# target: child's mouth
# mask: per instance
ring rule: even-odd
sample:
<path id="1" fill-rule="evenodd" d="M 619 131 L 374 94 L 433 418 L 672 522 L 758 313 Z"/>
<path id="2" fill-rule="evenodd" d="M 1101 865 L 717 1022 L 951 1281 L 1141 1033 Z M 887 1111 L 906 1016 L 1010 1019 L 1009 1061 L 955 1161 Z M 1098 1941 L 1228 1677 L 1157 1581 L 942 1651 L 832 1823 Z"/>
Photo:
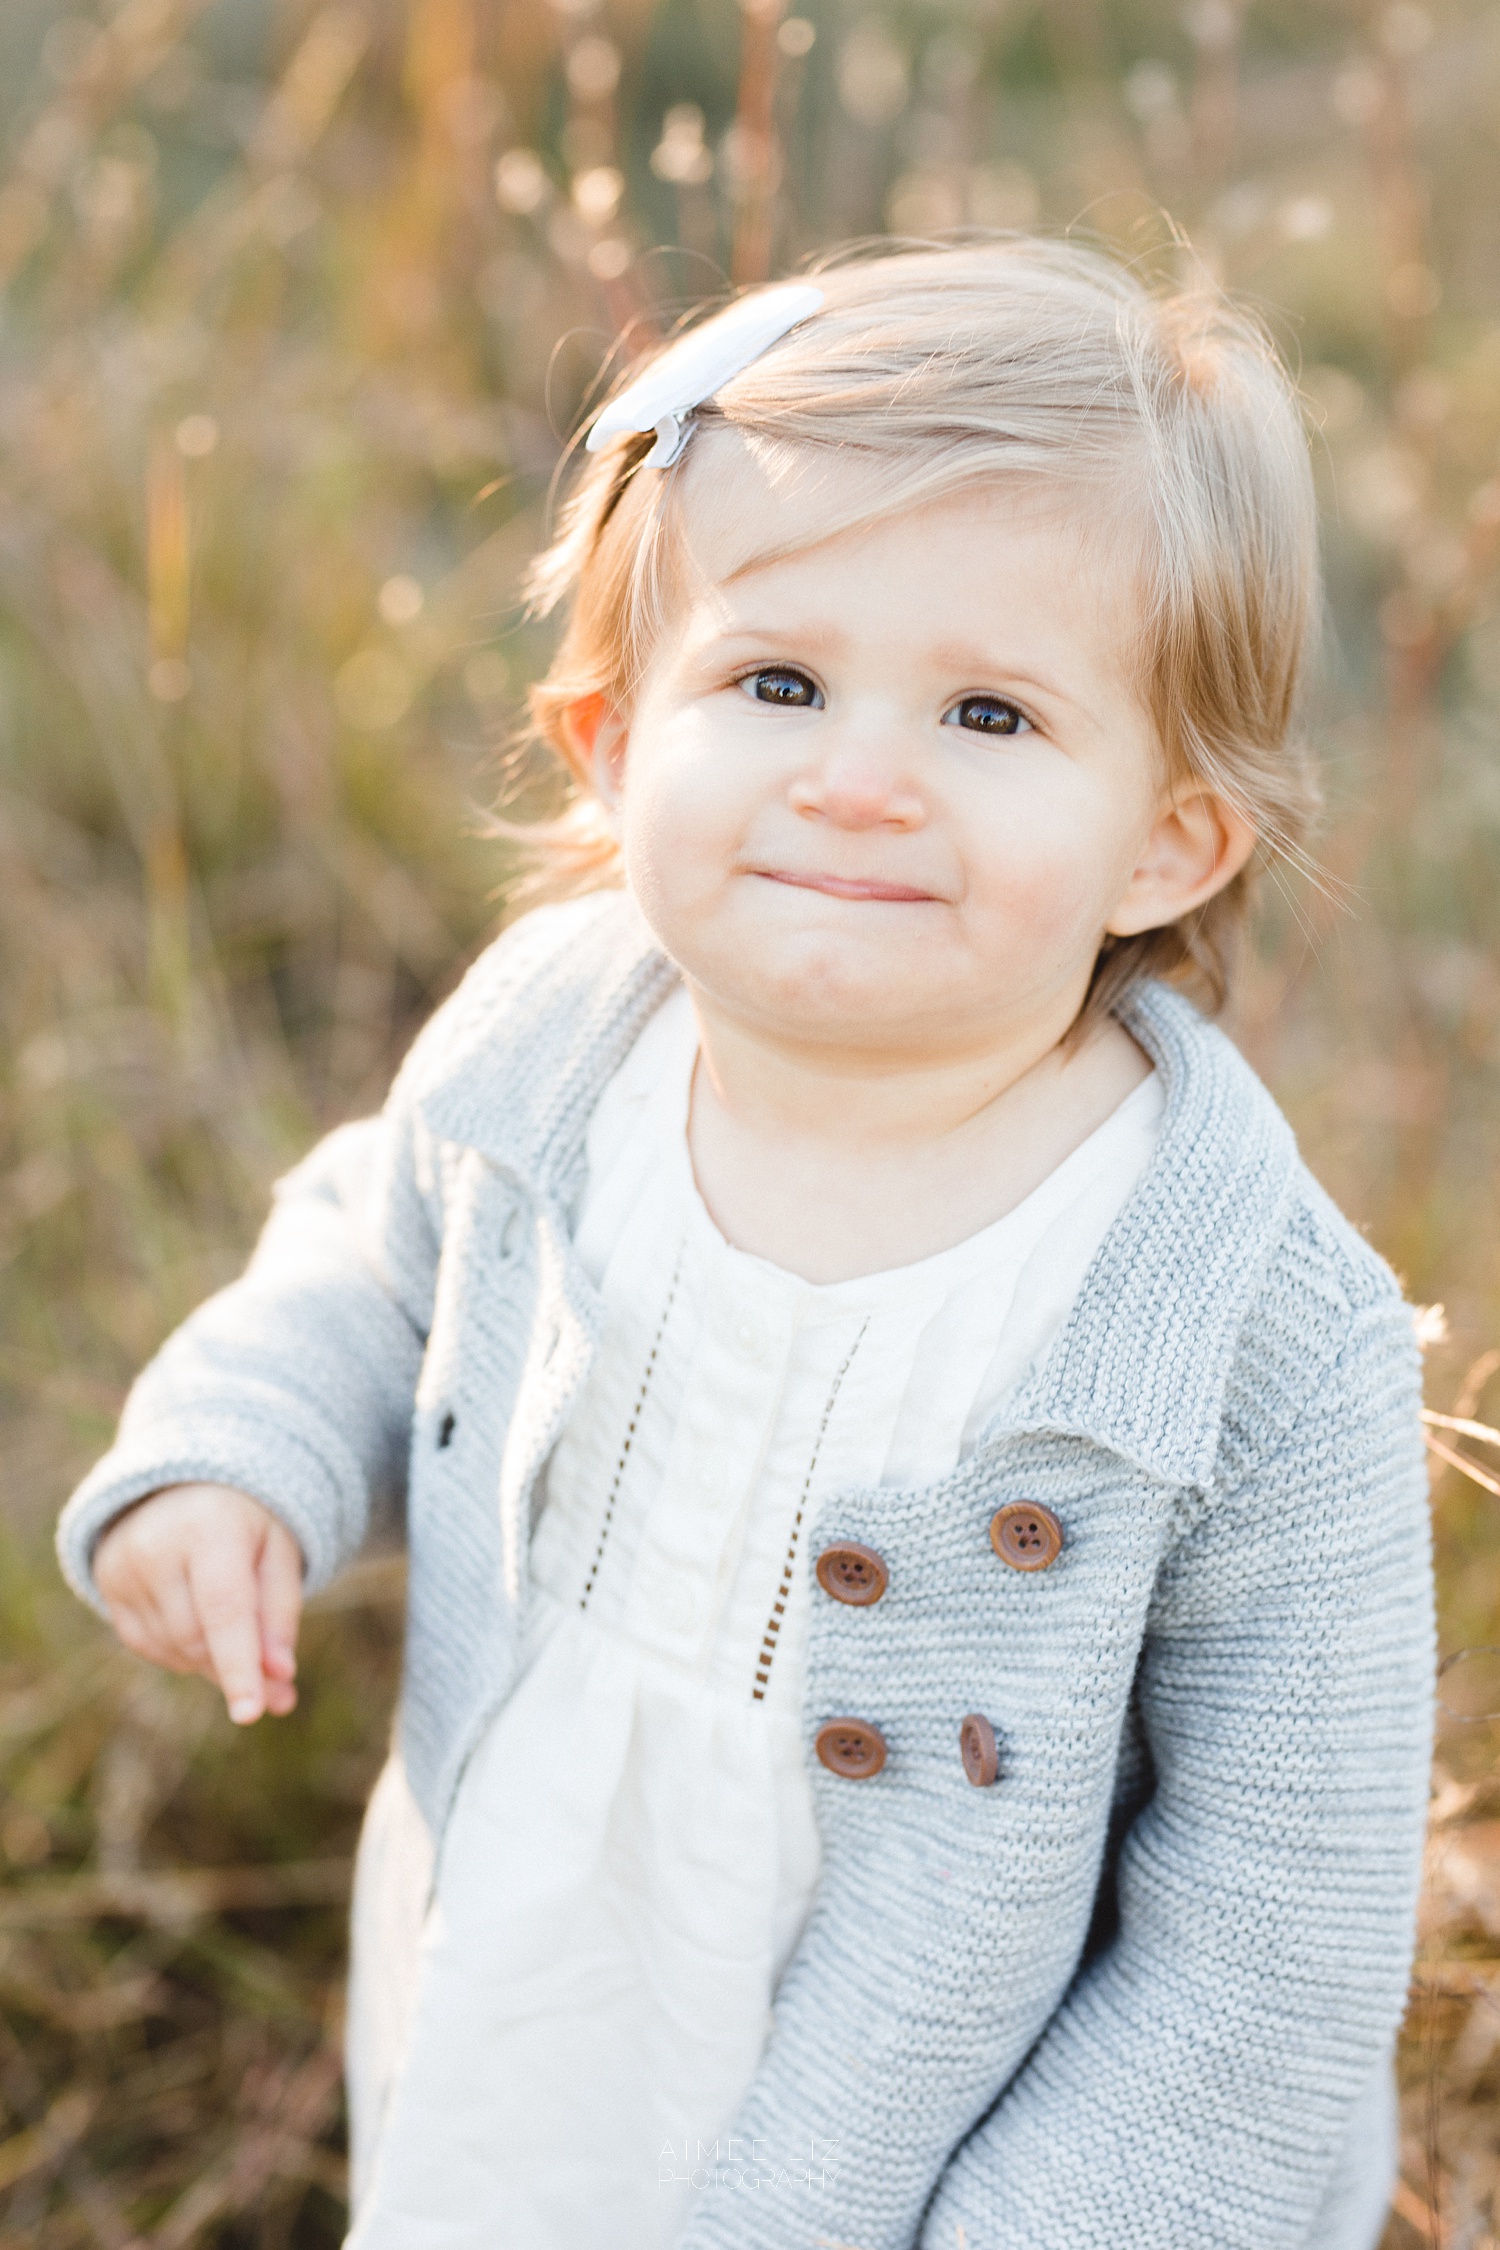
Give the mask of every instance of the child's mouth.
<path id="1" fill-rule="evenodd" d="M 830 896 L 852 900 L 906 903 L 935 903 L 933 894 L 913 886 L 868 879 L 849 878 L 827 873 L 810 872 L 806 873 L 763 869 L 754 871 L 765 879 L 791 886 L 815 890 Z"/>

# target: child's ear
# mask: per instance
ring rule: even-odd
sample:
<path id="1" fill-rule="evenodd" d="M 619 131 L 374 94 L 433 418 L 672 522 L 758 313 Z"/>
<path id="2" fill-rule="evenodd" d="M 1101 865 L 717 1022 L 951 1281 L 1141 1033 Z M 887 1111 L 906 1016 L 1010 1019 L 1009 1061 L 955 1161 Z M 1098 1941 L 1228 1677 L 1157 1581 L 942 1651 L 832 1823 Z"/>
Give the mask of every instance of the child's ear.
<path id="1" fill-rule="evenodd" d="M 579 779 L 591 786 L 615 826 L 623 792 L 628 721 L 603 695 L 591 695 L 569 705 L 561 715 L 560 726 L 570 765 Z"/>
<path id="2" fill-rule="evenodd" d="M 1173 796 L 1160 812 L 1125 891 L 1105 927 L 1110 935 L 1125 936 L 1167 925 L 1206 902 L 1227 885 L 1249 860 L 1257 840 L 1256 828 L 1238 808 L 1214 791 L 1191 787 Z"/>

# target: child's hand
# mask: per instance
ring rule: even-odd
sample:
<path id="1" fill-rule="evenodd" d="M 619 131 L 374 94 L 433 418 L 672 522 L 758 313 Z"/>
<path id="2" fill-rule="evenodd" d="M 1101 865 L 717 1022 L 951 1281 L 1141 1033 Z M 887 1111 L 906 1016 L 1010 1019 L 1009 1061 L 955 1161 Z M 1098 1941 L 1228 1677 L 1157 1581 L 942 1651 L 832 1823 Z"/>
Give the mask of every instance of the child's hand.
<path id="1" fill-rule="evenodd" d="M 295 1707 L 295 1648 L 301 1603 L 302 1558 L 294 1537 L 261 1503 L 228 1486 L 203 1483 L 169 1487 L 138 1503 L 108 1528 L 94 1552 L 94 1577 L 120 1639 L 133 1652 L 178 1673 L 201 1673 L 221 1687 L 233 1722 L 250 1725 L 266 1712 L 284 1716 Z"/>

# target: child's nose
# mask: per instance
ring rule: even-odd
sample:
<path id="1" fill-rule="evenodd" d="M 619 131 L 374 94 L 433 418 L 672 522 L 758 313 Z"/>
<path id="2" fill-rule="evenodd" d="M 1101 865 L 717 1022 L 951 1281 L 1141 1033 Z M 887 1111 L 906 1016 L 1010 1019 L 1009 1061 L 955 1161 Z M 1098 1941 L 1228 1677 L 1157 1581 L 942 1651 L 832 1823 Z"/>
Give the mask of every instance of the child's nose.
<path id="1" fill-rule="evenodd" d="M 886 826 L 909 828 L 921 825 L 924 815 L 922 800 L 893 757 L 872 746 L 850 745 L 834 750 L 795 779 L 789 796 L 793 809 L 804 817 L 823 820 L 854 831 Z"/>

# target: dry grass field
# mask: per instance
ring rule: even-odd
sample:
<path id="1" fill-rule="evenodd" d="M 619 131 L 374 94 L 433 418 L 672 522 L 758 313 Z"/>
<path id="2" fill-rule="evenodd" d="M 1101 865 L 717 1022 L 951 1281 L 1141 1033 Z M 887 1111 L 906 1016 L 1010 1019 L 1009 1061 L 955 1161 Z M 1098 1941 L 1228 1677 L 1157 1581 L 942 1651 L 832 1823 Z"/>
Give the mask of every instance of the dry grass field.
<path id="1" fill-rule="evenodd" d="M 272 1180 L 324 1126 L 374 1105 L 410 1032 L 498 921 L 514 870 L 484 825 L 496 800 L 544 805 L 547 778 L 504 759 L 505 734 L 545 647 L 515 597 L 564 442 L 620 335 L 650 332 L 735 279 L 788 271 L 818 246 L 873 230 L 1075 224 L 1161 266 L 1196 259 L 1263 305 L 1301 373 L 1327 507 L 1331 635 L 1316 720 L 1329 783 L 1322 877 L 1273 891 L 1235 1030 L 1292 1115 L 1312 1165 L 1428 1307 L 1430 1394 L 1445 1675 L 1422 1949 L 1404 2043 L 1405 2174 L 1386 2250 L 1500 2244 L 1500 1488 L 1500 1141 L 1500 15 L 1475 0 L 890 0 L 658 0 L 10 0 L 0 15 L 0 1971 L 0 2249 L 320 2250 L 341 2240 L 344 2186 L 338 2056 L 343 1903 L 360 1806 L 382 1754 L 399 1653 L 400 1566 L 376 1559 L 313 1606 L 297 1717 L 235 1736 L 204 1686 L 159 1678 L 120 1653 L 59 1585 L 48 1546 L 56 1506 L 108 1435 L 128 1378 L 169 1327 L 243 1258 Z"/>

